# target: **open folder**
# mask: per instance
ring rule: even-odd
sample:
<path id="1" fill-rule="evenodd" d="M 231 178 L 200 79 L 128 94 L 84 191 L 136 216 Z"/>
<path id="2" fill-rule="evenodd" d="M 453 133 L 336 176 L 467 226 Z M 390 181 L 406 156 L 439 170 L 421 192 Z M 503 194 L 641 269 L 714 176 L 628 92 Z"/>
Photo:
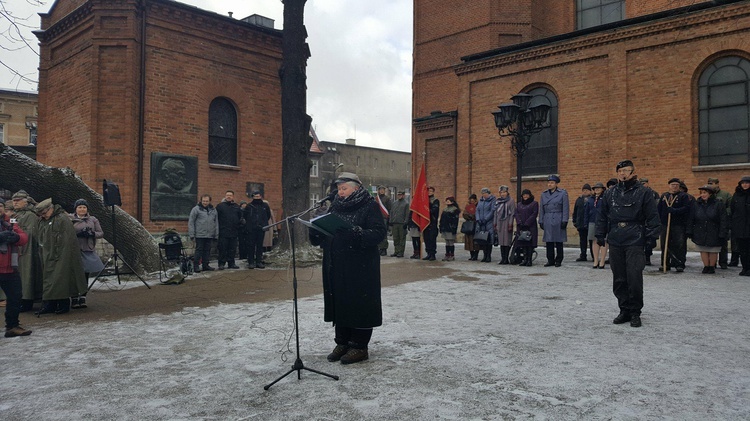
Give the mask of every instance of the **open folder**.
<path id="1" fill-rule="evenodd" d="M 335 232 L 341 229 L 349 229 L 353 228 L 353 225 L 337 216 L 330 213 L 329 213 L 313 218 L 309 221 L 307 221 L 300 219 L 300 222 L 304 225 L 316 230 L 328 236 L 333 236 Z"/>

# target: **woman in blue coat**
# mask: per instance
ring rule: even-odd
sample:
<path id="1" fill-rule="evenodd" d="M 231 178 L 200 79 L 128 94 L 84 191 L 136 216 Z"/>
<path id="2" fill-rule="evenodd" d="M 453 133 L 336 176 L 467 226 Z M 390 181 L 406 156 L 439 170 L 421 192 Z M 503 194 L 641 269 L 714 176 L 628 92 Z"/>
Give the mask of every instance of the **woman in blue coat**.
<path id="1" fill-rule="evenodd" d="M 483 258 L 480 262 L 490 262 L 494 239 L 494 222 L 496 197 L 490 193 L 490 189 L 485 187 L 481 189 L 481 197 L 476 209 L 475 239 L 478 232 L 488 232 L 488 242 L 486 245 L 480 246 L 483 251 Z"/>
<path id="2" fill-rule="evenodd" d="M 544 231 L 543 240 L 546 244 L 547 263 L 543 266 L 549 267 L 550 266 L 560 267 L 563 259 L 563 243 L 567 241 L 567 227 L 569 215 L 569 199 L 566 191 L 557 186 L 561 179 L 556 175 L 549 175 L 547 183 L 548 189 L 542 192 L 540 202 L 540 209 L 539 213 L 540 227 Z"/>

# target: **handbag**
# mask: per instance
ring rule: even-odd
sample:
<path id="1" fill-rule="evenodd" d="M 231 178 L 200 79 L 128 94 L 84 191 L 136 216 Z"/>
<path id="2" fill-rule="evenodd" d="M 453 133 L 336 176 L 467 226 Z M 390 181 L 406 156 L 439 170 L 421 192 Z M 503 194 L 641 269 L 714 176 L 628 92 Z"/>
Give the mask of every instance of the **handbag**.
<path id="1" fill-rule="evenodd" d="M 475 229 L 475 221 L 471 220 L 467 220 L 462 223 L 460 230 L 461 233 L 466 234 L 473 234 Z"/>
<path id="2" fill-rule="evenodd" d="M 478 245 L 488 245 L 489 243 L 489 239 L 490 233 L 487 231 L 479 231 L 475 233 L 473 238 L 473 242 Z"/>
<path id="3" fill-rule="evenodd" d="M 523 241 L 531 241 L 532 237 L 532 235 L 531 231 L 525 230 L 523 231 L 519 231 L 518 234 L 518 240 Z"/>

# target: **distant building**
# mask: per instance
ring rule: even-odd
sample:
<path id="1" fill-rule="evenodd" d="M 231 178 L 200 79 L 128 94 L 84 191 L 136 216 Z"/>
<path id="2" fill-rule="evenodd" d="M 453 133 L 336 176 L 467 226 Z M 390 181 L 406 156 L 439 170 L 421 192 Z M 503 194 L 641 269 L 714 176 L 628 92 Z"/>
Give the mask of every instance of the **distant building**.
<path id="1" fill-rule="evenodd" d="M 138 219 L 152 232 L 172 227 L 185 232 L 188 214 L 203 192 L 212 195 L 215 204 L 222 200 L 226 189 L 234 190 L 237 202 L 249 191 L 262 190 L 273 208 L 280 214 L 282 141 L 280 68 L 282 59 L 282 31 L 273 28 L 273 21 L 256 15 L 240 20 L 169 0 L 114 1 L 106 0 L 56 0 L 48 13 L 41 15 L 41 30 L 35 32 L 40 42 L 39 124 L 38 161 L 53 167 L 71 167 L 88 185 L 99 191 L 103 179 L 119 184 L 124 210 Z"/>
<path id="2" fill-rule="evenodd" d="M 37 139 L 38 93 L 34 92 L 16 91 L 0 89 L 0 143 L 15 147 L 20 146 L 24 147 L 28 146 L 35 147 Z"/>
<path id="3" fill-rule="evenodd" d="M 404 190 L 407 194 L 411 194 L 411 153 L 361 146 L 357 146 L 355 139 L 346 139 L 346 143 L 337 143 L 317 140 L 317 136 L 314 136 L 313 146 L 323 153 L 313 156 L 311 147 L 311 158 L 310 199 L 311 203 L 325 197 L 331 184 L 340 173 L 345 171 L 356 173 L 369 191 L 375 192 L 380 185 L 386 186 L 390 191 L 390 196 L 394 199 L 398 190 Z"/>

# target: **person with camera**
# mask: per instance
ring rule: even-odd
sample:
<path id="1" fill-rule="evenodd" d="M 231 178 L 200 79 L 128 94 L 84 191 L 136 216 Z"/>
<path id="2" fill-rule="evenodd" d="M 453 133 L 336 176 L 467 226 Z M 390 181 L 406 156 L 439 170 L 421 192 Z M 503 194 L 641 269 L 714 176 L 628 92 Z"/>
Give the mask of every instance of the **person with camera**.
<path id="1" fill-rule="evenodd" d="M 88 213 L 88 202 L 84 199 L 79 199 L 74 203 L 75 212 L 70 215 L 72 220 L 81 254 L 81 258 L 84 270 L 84 281 L 87 285 L 90 273 L 100 273 L 104 267 L 101 259 L 96 251 L 96 240 L 102 238 L 104 234 L 98 219 Z M 71 297 L 71 309 L 87 308 L 85 293 L 82 295 Z"/>
<path id="2" fill-rule="evenodd" d="M 43 283 L 42 308 L 36 315 L 51 313 L 62 314 L 70 311 L 70 297 L 79 297 L 87 292 L 87 287 L 76 231 L 71 220 L 61 206 L 52 203 L 52 199 L 48 198 L 36 205 L 34 209 L 40 219 L 37 231 L 41 253 L 43 273 Z"/>
<path id="3" fill-rule="evenodd" d="M 0 287 L 6 296 L 5 319 L 5 337 L 28 336 L 33 332 L 21 327 L 19 321 L 22 293 L 21 279 L 18 270 L 19 247 L 25 246 L 28 241 L 28 236 L 14 220 L 10 218 L 4 212 L 0 214 Z M 4 211 L 5 201 L 0 199 Z"/>
<path id="4" fill-rule="evenodd" d="M 654 247 L 660 232 L 660 222 L 656 204 L 650 191 L 639 183 L 632 160 L 622 160 L 616 166 L 618 183 L 604 193 L 600 210 L 595 223 L 595 237 L 600 248 L 609 243 L 610 267 L 613 274 L 613 292 L 617 299 L 620 312 L 613 320 L 614 325 L 629 322 L 632 327 L 640 327 L 642 323 L 640 318 L 643 305 L 643 271 L 645 267 L 645 246 L 647 241 Z"/>

